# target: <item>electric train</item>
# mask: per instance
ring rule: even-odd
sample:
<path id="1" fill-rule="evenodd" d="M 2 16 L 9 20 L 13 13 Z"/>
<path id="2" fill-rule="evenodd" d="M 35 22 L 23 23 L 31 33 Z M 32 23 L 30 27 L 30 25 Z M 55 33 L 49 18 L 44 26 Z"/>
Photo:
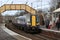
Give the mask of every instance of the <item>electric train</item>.
<path id="1" fill-rule="evenodd" d="M 40 33 L 41 31 L 40 26 L 40 22 L 39 24 L 40 19 L 38 15 L 30 15 L 30 21 L 28 22 L 26 22 L 26 17 L 22 16 L 19 17 L 15 19 L 17 21 L 13 22 L 12 20 L 12 24 L 14 25 L 19 29 L 25 31 L 23 32 L 32 33 Z"/>

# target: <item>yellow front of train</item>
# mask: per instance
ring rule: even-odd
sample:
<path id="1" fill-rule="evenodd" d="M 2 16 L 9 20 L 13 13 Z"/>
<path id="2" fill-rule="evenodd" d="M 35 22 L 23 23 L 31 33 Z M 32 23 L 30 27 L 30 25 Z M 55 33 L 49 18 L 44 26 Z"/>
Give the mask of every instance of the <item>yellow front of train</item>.
<path id="1" fill-rule="evenodd" d="M 30 22 L 29 22 L 27 27 L 26 30 L 28 32 L 33 33 L 37 33 L 41 32 L 40 26 L 39 22 L 40 20 L 38 15 L 32 15 L 34 14 L 30 15 Z"/>

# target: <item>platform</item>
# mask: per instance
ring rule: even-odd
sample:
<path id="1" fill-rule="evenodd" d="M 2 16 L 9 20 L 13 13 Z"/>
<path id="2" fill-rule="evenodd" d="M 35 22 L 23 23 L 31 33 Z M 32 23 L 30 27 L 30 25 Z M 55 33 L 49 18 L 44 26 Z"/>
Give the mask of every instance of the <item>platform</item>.
<path id="1" fill-rule="evenodd" d="M 0 40 L 18 40 L 16 39 L 4 31 L 1 27 L 0 25 Z"/>
<path id="2" fill-rule="evenodd" d="M 5 24 L 0 24 L 0 40 L 32 40 L 28 38 L 18 34 L 10 30 L 3 25 Z"/>
<path id="3" fill-rule="evenodd" d="M 59 33 L 60 33 L 60 31 L 50 29 L 42 28 L 41 29 L 43 30 L 52 32 Z"/>

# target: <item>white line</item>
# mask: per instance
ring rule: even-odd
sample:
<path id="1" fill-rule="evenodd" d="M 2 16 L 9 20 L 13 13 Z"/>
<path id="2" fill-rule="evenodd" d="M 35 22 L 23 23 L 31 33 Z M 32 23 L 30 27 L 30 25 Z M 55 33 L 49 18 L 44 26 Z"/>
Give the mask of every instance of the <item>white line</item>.
<path id="1" fill-rule="evenodd" d="M 28 40 L 33 40 L 31 39 L 26 37 L 16 33 L 10 30 L 4 26 L 0 27 L 6 32 L 18 40 L 22 39 L 25 40 L 25 39 Z"/>
<path id="2" fill-rule="evenodd" d="M 49 29 L 41 28 L 42 30 L 49 31 L 60 33 L 60 31 Z"/>

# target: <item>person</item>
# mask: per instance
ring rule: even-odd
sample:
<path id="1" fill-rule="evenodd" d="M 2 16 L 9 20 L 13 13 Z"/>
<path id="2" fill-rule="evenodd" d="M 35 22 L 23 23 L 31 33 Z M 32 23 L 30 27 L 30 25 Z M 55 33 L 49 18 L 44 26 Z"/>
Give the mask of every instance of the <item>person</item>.
<path id="1" fill-rule="evenodd" d="M 50 21 L 48 18 L 44 20 L 46 21 L 45 22 L 46 28 L 48 28 Z"/>
<path id="2" fill-rule="evenodd" d="M 60 14 L 56 23 L 56 26 L 59 31 L 60 25 Z"/>
<path id="3" fill-rule="evenodd" d="M 43 19 L 42 21 L 42 25 L 44 25 L 45 24 Z"/>
<path id="4" fill-rule="evenodd" d="M 13 21 L 11 20 L 7 20 L 11 23 Z"/>
<path id="5" fill-rule="evenodd" d="M 48 29 L 53 29 L 51 28 L 55 27 L 55 21 L 50 21 Z"/>

